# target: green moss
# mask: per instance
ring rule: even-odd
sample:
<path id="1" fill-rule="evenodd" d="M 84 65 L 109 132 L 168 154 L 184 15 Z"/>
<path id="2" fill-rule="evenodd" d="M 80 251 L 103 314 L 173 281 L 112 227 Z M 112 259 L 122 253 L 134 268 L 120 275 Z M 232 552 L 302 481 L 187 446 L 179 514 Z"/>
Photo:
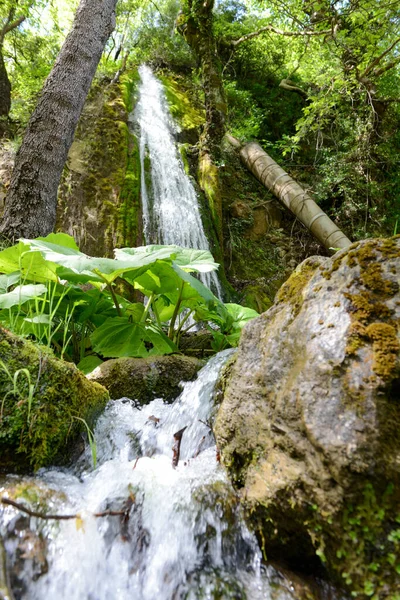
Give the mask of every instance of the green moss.
<path id="1" fill-rule="evenodd" d="M 400 345 L 397 338 L 397 331 L 393 326 L 386 323 L 374 322 L 367 327 L 365 332 L 367 337 L 372 341 L 372 346 L 374 357 L 374 361 L 372 367 L 375 373 L 386 382 L 389 382 L 396 377 L 398 370 L 398 356 L 400 349 Z"/>
<path id="2" fill-rule="evenodd" d="M 163 84 L 168 104 L 172 115 L 179 124 L 183 130 L 199 129 L 205 121 L 205 111 L 200 102 L 195 98 L 187 81 L 181 76 L 161 75 L 160 78 Z"/>
<path id="3" fill-rule="evenodd" d="M 292 308 L 293 316 L 296 316 L 300 311 L 304 301 L 303 295 L 302 293 L 304 288 L 316 271 L 320 263 L 310 259 L 308 261 L 301 264 L 281 287 L 276 297 L 277 302 L 282 302 L 289 303 Z"/>
<path id="4" fill-rule="evenodd" d="M 396 515 L 394 511 L 398 501 L 393 485 L 389 484 L 383 492 L 378 492 L 371 483 L 366 483 L 358 495 L 358 503 L 347 502 L 339 515 L 332 515 L 328 519 L 317 512 L 310 521 L 318 529 L 315 538 L 315 543 L 327 553 L 328 562 L 338 582 L 344 584 L 354 598 L 372 598 L 376 600 L 393 597 L 390 593 L 396 589 L 400 571 L 400 513 Z"/>
<path id="5" fill-rule="evenodd" d="M 393 311 L 384 303 L 395 295 L 399 288 L 398 283 L 385 277 L 380 260 L 399 258 L 400 254 L 397 242 L 398 236 L 394 238 L 379 240 L 372 240 L 359 245 L 353 245 L 347 255 L 342 256 L 342 260 L 346 258 L 349 266 L 358 270 L 359 275 L 360 289 L 356 294 L 347 293 L 343 294 L 350 302 L 349 311 L 351 319 L 351 326 L 345 353 L 350 356 L 356 354 L 359 348 L 368 344 L 372 344 L 373 360 L 373 369 L 377 376 L 381 378 L 382 382 L 389 383 L 398 375 L 398 362 L 397 358 L 400 348 L 397 338 L 398 323 L 393 318 Z"/>
<path id="6" fill-rule="evenodd" d="M 251 308 L 252 308 L 258 312 L 261 313 L 267 310 L 271 307 L 273 303 L 269 297 L 266 293 L 265 286 L 258 284 L 254 284 L 246 287 L 243 292 L 242 304 Z"/>
<path id="7" fill-rule="evenodd" d="M 82 430 L 82 424 L 77 418 L 83 419 L 91 426 L 99 412 L 108 400 L 108 393 L 103 387 L 91 383 L 71 364 L 56 359 L 49 350 L 33 344 L 0 328 L 0 358 L 12 376 L 22 369 L 28 369 L 30 381 L 34 386 L 33 394 L 29 394 L 29 381 L 26 375 L 19 376 L 16 391 L 4 368 L 0 368 L 1 421 L 0 426 L 0 454 L 2 458 L 0 470 L 12 470 L 23 471 L 31 468 L 36 469 L 56 463 L 67 461 L 73 448 L 71 445 Z"/>

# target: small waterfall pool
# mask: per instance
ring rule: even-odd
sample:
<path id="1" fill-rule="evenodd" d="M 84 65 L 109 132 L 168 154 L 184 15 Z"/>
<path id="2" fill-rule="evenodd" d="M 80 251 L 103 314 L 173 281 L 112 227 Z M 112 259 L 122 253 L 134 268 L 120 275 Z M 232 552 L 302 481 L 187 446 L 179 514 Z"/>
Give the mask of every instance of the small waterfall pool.
<path id="1" fill-rule="evenodd" d="M 208 423 L 213 414 L 214 387 L 220 370 L 232 350 L 214 356 L 200 372 L 196 381 L 185 384 L 181 394 L 171 405 L 158 398 L 142 408 L 126 398 L 110 402 L 97 424 L 95 432 L 98 458 L 97 468 L 92 468 L 90 447 L 79 459 L 74 470 L 58 469 L 43 470 L 35 478 L 8 476 L 1 486 L 0 496 L 12 495 L 11 489 L 26 490 L 19 501 L 34 510 L 55 514 L 79 514 L 79 518 L 62 521 L 46 520 L 25 515 L 12 507 L 0 505 L 0 533 L 3 541 L 15 599 L 32 600 L 287 600 L 295 598 L 288 583 L 271 568 L 261 567 L 261 554 L 254 535 L 246 527 L 234 492 L 221 465 L 217 461 L 215 443 Z M 182 437 L 178 468 L 172 467 L 174 433 L 187 426 Z M 108 510 L 120 511 L 125 508 L 125 515 L 96 518 L 93 514 Z"/>
<path id="2" fill-rule="evenodd" d="M 190 179 L 186 173 L 174 137 L 178 129 L 170 113 L 162 84 L 153 74 L 149 66 L 143 65 L 139 68 L 140 79 L 139 98 L 133 115 L 139 129 L 141 174 L 141 192 L 144 236 L 147 244 L 174 244 L 182 247 L 209 250 L 209 245 L 203 226 L 196 192 Z M 202 274 L 201 279 L 218 297 L 222 299 L 222 288 L 215 272 Z"/>

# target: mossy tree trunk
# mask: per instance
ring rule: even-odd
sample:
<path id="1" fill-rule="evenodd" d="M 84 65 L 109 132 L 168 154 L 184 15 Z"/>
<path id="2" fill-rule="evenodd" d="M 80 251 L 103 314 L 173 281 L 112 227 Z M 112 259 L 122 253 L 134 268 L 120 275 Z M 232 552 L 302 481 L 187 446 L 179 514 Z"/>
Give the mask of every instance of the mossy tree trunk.
<path id="1" fill-rule="evenodd" d="M 189 0 L 178 19 L 178 29 L 198 58 L 200 63 L 202 76 L 202 83 L 205 95 L 206 121 L 200 142 L 199 167 L 199 182 L 208 200 L 219 242 L 222 249 L 222 206 L 218 168 L 215 163 L 219 157 L 220 147 L 225 131 L 225 127 L 227 107 L 223 88 L 220 62 L 215 49 L 215 41 L 213 33 L 213 12 L 214 0 Z"/>
<path id="2" fill-rule="evenodd" d="M 80 115 L 94 75 L 106 42 L 115 25 L 115 7 L 118 0 L 81 0 L 72 29 L 68 35 L 51 72 L 44 85 L 41 96 L 29 122 L 21 147 L 17 155 L 0 231 L 0 235 L 12 240 L 21 237 L 34 237 L 48 234 L 53 230 L 56 220 L 57 192 L 62 172 Z"/>

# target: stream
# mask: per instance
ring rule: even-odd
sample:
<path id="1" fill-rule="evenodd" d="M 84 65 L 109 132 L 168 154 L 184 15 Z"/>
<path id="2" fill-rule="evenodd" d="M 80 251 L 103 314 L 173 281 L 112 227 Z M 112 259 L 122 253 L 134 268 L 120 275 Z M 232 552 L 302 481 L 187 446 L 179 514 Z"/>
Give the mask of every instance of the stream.
<path id="1" fill-rule="evenodd" d="M 294 600 L 290 584 L 271 567 L 262 566 L 261 553 L 254 535 L 246 527 L 234 492 L 223 469 L 217 460 L 214 439 L 208 423 L 213 416 L 214 386 L 221 368 L 233 350 L 227 350 L 211 359 L 194 382 L 186 383 L 180 396 L 171 405 L 158 398 L 143 407 L 126 398 L 110 402 L 96 425 L 97 466 L 93 469 L 91 450 L 88 446 L 73 469 L 43 469 L 34 477 L 8 476 L 1 486 L 0 495 L 6 497 L 17 489 L 21 492 L 18 501 L 34 510 L 60 515 L 78 514 L 79 517 L 68 520 L 47 520 L 22 514 L 13 507 L 0 506 L 0 532 L 4 542 L 13 591 L 17 600 L 212 600 L 216 599 L 255 600 Z M 172 467 L 174 433 L 187 426 L 183 433 L 178 467 Z M 93 514 L 108 510 L 121 511 L 125 507 L 126 515 L 97 518 Z"/>

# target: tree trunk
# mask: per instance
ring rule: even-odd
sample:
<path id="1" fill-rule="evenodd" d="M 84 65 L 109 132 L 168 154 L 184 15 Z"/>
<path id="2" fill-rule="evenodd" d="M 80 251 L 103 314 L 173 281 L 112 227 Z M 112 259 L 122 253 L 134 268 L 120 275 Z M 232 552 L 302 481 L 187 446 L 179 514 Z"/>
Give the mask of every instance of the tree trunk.
<path id="1" fill-rule="evenodd" d="M 118 0 L 81 0 L 74 22 L 51 72 L 45 83 L 40 97 L 29 123 L 20 149 L 17 155 L 9 192 L 7 196 L 3 221 L 0 227 L 0 234 L 12 241 L 19 237 L 34 237 L 48 234 L 53 230 L 56 219 L 57 191 L 63 169 L 74 135 L 75 129 L 105 44 L 115 25 L 115 7 Z"/>
<path id="2" fill-rule="evenodd" d="M 303 223 L 320 243 L 327 249 L 348 247 L 352 243 L 345 235 L 320 208 L 301 186 L 294 181 L 257 143 L 248 143 L 241 149 L 240 154 L 243 163 L 258 179 L 266 187 Z"/>
<path id="3" fill-rule="evenodd" d="M 196 55 L 200 63 L 205 102 L 206 120 L 200 140 L 198 181 L 207 199 L 221 251 L 223 247 L 222 220 L 222 201 L 218 169 L 214 161 L 220 158 L 220 147 L 225 131 L 227 108 L 222 81 L 221 66 L 215 47 L 216 46 L 213 31 L 213 12 L 214 0 L 188 0 L 187 8 L 179 15 L 177 22 L 178 30 Z"/>
<path id="4" fill-rule="evenodd" d="M 10 110 L 11 104 L 11 86 L 6 69 L 2 52 L 2 49 L 0 45 L 0 118 L 8 116 Z M 1 132 L 1 122 L 0 124 L 0 134 Z"/>

